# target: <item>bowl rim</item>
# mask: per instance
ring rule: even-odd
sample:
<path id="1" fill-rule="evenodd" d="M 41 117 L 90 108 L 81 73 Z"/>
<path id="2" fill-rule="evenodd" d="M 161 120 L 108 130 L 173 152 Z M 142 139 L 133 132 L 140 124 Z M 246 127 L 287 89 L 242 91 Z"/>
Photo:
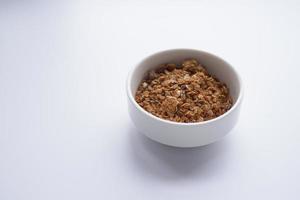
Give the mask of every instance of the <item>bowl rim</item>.
<path id="1" fill-rule="evenodd" d="M 127 76 L 126 85 L 126 89 L 127 95 L 129 99 L 137 109 L 151 118 L 160 122 L 165 123 L 172 125 L 183 126 L 194 126 L 208 124 L 218 121 L 225 117 L 235 110 L 242 100 L 244 91 L 243 86 L 242 80 L 239 74 L 235 68 L 228 62 L 226 61 L 222 58 L 213 54 L 202 50 L 187 48 L 177 48 L 173 49 L 168 49 L 159 51 L 155 53 L 153 53 L 143 58 L 142 60 L 132 67 Z M 223 62 L 228 65 L 235 74 L 238 80 L 238 81 L 240 88 L 237 100 L 231 108 L 223 114 L 215 118 L 206 121 L 198 122 L 187 122 L 189 123 L 177 122 L 168 120 L 160 118 L 148 112 L 139 105 L 135 100 L 130 87 L 133 74 L 138 67 L 147 59 L 154 56 L 171 51 L 194 51 L 214 57 L 221 60 Z"/>

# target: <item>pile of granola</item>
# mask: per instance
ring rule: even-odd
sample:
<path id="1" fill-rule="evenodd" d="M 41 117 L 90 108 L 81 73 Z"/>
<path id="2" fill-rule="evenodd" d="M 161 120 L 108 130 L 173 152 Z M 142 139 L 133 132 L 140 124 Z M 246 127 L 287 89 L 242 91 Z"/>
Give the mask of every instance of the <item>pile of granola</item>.
<path id="1" fill-rule="evenodd" d="M 229 90 L 225 84 L 220 82 L 218 79 L 210 75 L 202 65 L 195 59 L 189 59 L 184 61 L 183 61 L 181 65 L 171 64 L 173 63 L 164 64 L 155 70 L 150 71 L 145 79 L 141 83 L 136 93 L 135 99 L 138 104 L 147 111 L 158 117 L 168 120 L 187 123 L 192 122 L 199 122 L 209 120 L 217 117 L 223 114 L 230 109 L 233 103 Z"/>

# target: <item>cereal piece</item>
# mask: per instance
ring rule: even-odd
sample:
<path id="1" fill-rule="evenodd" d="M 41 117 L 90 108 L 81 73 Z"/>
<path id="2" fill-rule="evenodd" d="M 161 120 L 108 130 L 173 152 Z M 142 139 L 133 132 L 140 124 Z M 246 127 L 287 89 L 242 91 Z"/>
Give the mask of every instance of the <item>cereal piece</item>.
<path id="1" fill-rule="evenodd" d="M 143 87 L 144 88 L 145 88 L 149 85 L 145 82 L 144 81 L 142 85 Z"/>
<path id="2" fill-rule="evenodd" d="M 171 96 L 167 96 L 164 101 L 163 100 L 162 106 L 165 110 L 166 112 L 171 113 L 175 113 L 177 110 L 177 106 L 179 102 L 178 102 L 177 98 Z"/>

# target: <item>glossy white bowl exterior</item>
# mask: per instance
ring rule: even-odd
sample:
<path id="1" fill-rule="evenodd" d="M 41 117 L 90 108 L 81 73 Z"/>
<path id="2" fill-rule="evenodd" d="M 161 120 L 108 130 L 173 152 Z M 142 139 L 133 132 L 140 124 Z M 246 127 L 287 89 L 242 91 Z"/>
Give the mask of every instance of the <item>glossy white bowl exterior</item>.
<path id="1" fill-rule="evenodd" d="M 232 66 L 220 58 L 206 52 L 190 49 L 175 49 L 160 52 L 150 56 L 141 61 L 129 74 L 127 82 L 127 91 L 129 111 L 130 116 L 137 129 L 142 133 L 153 140 L 167 145 L 179 147 L 193 147 L 200 146 L 212 143 L 223 137 L 225 135 L 234 127 L 238 119 L 242 97 L 242 86 L 240 78 Z M 233 97 L 234 103 L 233 107 L 223 115 L 208 121 L 196 123 L 179 123 L 161 119 L 149 113 L 139 106 L 134 99 L 134 96 L 138 86 L 149 70 L 163 63 L 173 62 L 177 63 L 187 58 L 196 58 L 199 62 L 205 66 L 209 73 L 217 77 L 229 87 L 231 96 Z"/>

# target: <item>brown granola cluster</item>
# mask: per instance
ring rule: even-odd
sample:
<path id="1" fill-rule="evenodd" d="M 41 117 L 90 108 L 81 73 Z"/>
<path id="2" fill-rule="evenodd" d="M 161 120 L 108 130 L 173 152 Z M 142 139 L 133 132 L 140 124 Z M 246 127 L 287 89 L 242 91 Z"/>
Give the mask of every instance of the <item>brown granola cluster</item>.
<path id="1" fill-rule="evenodd" d="M 229 90 L 226 85 L 210 75 L 203 66 L 199 64 L 197 60 L 193 59 L 189 59 L 184 61 L 181 65 L 171 64 L 165 64 L 155 70 L 150 71 L 145 79 L 141 83 L 136 93 L 135 99 L 139 105 L 147 111 L 158 117 L 177 122 L 182 122 L 186 123 L 191 122 L 200 122 L 215 118 L 223 114 L 230 109 L 233 103 L 229 94 Z"/>

